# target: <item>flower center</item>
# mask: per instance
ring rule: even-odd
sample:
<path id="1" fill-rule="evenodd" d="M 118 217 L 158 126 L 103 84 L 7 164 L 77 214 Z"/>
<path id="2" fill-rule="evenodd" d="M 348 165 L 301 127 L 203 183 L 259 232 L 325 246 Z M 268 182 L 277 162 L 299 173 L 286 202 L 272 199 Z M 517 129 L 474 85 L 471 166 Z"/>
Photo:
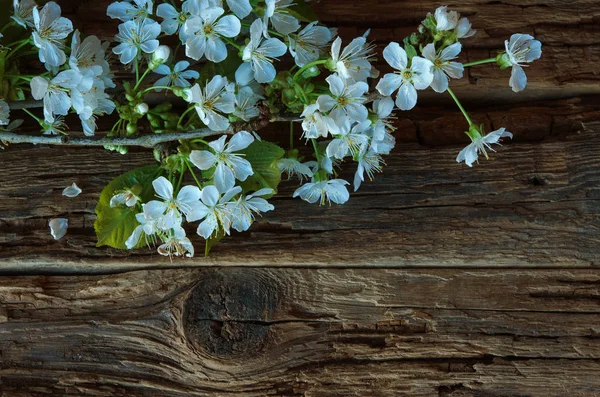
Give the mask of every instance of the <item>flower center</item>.
<path id="1" fill-rule="evenodd" d="M 409 80 L 412 78 L 412 71 L 408 70 L 406 70 L 402 72 L 402 75 L 403 79 L 408 81 Z"/>
<path id="2" fill-rule="evenodd" d="M 437 58 L 436 58 L 434 62 L 435 67 L 437 68 L 441 68 L 443 64 L 443 61 L 441 59 Z"/>

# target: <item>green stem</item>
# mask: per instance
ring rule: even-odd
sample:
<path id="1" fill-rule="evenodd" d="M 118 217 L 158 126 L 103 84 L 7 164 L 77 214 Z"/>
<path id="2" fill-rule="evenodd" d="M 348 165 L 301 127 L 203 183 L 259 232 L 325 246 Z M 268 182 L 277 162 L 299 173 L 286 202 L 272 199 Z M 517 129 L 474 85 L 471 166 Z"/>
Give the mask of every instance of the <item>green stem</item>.
<path id="1" fill-rule="evenodd" d="M 183 179 L 183 177 L 185 173 L 185 168 L 183 167 L 182 168 L 178 182 L 176 191 L 177 190 L 178 191 L 180 190 Z M 183 166 L 184 164 L 185 160 L 184 162 L 183 157 L 179 165 Z"/>
<path id="2" fill-rule="evenodd" d="M 8 28 L 14 25 L 15 24 L 14 20 L 11 19 L 9 22 L 0 29 L 0 33 L 2 33 Z"/>
<path id="3" fill-rule="evenodd" d="M 136 82 L 139 81 L 139 62 L 137 57 L 136 55 L 135 62 L 135 68 Z"/>
<path id="4" fill-rule="evenodd" d="M 141 91 L 141 94 L 144 94 L 152 90 L 163 89 L 169 90 L 173 90 L 173 87 L 167 86 L 151 86 Z M 133 88 L 135 89 L 134 90 L 138 87 L 137 86 Z"/>
<path id="5" fill-rule="evenodd" d="M 469 124 L 469 126 L 473 125 L 473 123 L 471 120 L 471 119 L 466 111 L 456 96 L 450 88 L 447 89 L 447 90 L 461 111 L 463 115 Z"/>
<path id="6" fill-rule="evenodd" d="M 14 78 L 24 80 L 29 82 L 36 76 L 19 75 L 5 74 L 4 77 L 9 78 Z"/>
<path id="7" fill-rule="evenodd" d="M 233 46 L 237 49 L 241 51 L 243 48 L 244 47 L 237 44 L 232 40 L 229 38 L 222 36 L 221 35 L 221 39 L 225 40 L 228 43 Z"/>
<path id="8" fill-rule="evenodd" d="M 483 60 L 471 62 L 463 64 L 464 67 L 467 67 L 479 65 L 483 64 L 496 62 L 496 58 L 488 58 L 490 59 L 485 59 Z"/>
<path id="9" fill-rule="evenodd" d="M 192 175 L 193 179 L 195 180 L 199 188 L 202 188 L 202 185 L 197 177 L 194 172 L 189 160 L 185 159 L 185 164 L 186 162 L 187 167 Z"/>
<path id="10" fill-rule="evenodd" d="M 134 87 L 134 91 L 138 91 L 137 90 L 141 83 L 143 81 L 150 71 L 150 68 L 147 68 L 145 72 L 142 74 L 141 79 L 137 80 L 136 85 Z"/>
<path id="11" fill-rule="evenodd" d="M 6 57 L 5 60 L 7 60 L 12 56 L 20 49 L 29 43 L 30 43 L 30 39 L 28 38 L 29 39 L 21 40 L 20 43 L 16 47 L 12 48 L 11 49 L 11 50 Z M 10 48 L 12 44 L 19 43 L 19 42 L 14 42 L 16 43 L 11 43 L 11 45 L 6 46 Z"/>
<path id="12" fill-rule="evenodd" d="M 294 122 L 292 121 L 290 121 L 290 149 L 293 149 L 294 147 Z"/>
<path id="13" fill-rule="evenodd" d="M 306 65 L 301 68 L 294 74 L 293 79 L 293 80 L 297 80 L 298 77 L 306 70 L 316 65 L 323 64 L 327 63 L 329 60 L 327 59 L 323 59 L 325 60 L 318 60 L 310 63 Z"/>
<path id="14" fill-rule="evenodd" d="M 41 120 L 31 112 L 27 109 L 23 108 L 25 109 L 22 109 L 23 111 L 29 115 L 39 123 L 41 124 Z"/>
<path id="15" fill-rule="evenodd" d="M 320 167 L 320 159 L 321 157 L 319 153 L 318 147 L 318 143 L 316 139 L 311 139 L 315 153 L 315 157 L 317 158 L 317 165 L 319 169 Z"/>
<path id="16" fill-rule="evenodd" d="M 177 129 L 180 126 L 186 114 L 187 114 L 191 111 L 195 109 L 195 107 L 193 106 L 191 106 L 183 112 L 183 113 L 180 117 L 177 124 Z"/>

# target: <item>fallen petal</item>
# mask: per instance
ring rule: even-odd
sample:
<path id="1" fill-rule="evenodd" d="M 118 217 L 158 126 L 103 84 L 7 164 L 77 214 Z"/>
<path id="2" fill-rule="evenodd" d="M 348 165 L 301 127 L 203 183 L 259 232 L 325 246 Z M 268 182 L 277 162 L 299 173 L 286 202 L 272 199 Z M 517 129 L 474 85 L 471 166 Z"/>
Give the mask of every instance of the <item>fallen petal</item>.
<path id="1" fill-rule="evenodd" d="M 72 185 L 68 187 L 63 190 L 62 195 L 71 198 L 78 196 L 82 191 L 76 184 L 77 183 L 73 183 Z"/>
<path id="2" fill-rule="evenodd" d="M 55 240 L 58 240 L 62 238 L 66 234 L 68 226 L 68 219 L 64 218 L 55 218 L 49 221 L 49 223 L 51 234 Z"/>

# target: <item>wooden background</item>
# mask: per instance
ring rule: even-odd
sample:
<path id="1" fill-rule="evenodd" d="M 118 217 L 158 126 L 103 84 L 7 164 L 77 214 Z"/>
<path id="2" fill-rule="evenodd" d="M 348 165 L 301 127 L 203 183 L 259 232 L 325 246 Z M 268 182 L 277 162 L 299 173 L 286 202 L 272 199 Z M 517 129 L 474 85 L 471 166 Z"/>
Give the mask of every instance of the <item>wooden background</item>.
<path id="1" fill-rule="evenodd" d="M 95 396 L 454 396 L 600 396 L 600 216 L 600 3 L 596 0 L 551 1 L 531 0 L 467 0 L 449 5 L 471 19 L 478 35 L 464 43 L 463 62 L 491 57 L 512 32 L 531 33 L 543 42 L 543 58 L 528 69 L 529 88 L 517 96 L 508 87 L 509 73 L 487 64 L 470 70 L 466 78 L 454 85 L 475 119 L 491 128 L 506 127 L 516 135 L 514 141 L 472 169 L 455 163 L 456 153 L 466 144 L 463 120 L 447 96 L 424 92 L 415 111 L 399 114 L 396 148 L 383 174 L 367 184 L 344 206 L 319 207 L 289 198 L 296 185 L 286 182 L 273 202 L 277 210 L 264 216 L 250 231 L 224 240 L 209 257 L 170 261 L 143 249 L 131 254 L 95 246 L 94 209 L 100 189 L 110 180 L 128 169 L 153 162 L 151 153 L 143 151 L 124 156 L 95 149 L 68 149 L 14 145 L 0 153 L 0 396 L 90 395 Z M 372 27 L 371 37 L 380 47 L 413 31 L 425 14 L 442 4 L 433 1 L 323 0 L 315 6 L 322 22 L 337 27 L 346 40 Z M 58 1 L 84 33 L 112 36 L 117 25 L 104 16 L 108 1 Z M 69 234 L 59 242 L 51 239 L 46 222 L 53 217 L 69 217 Z M 77 199 L 63 199 L 61 190 L 75 181 L 84 191 Z"/>

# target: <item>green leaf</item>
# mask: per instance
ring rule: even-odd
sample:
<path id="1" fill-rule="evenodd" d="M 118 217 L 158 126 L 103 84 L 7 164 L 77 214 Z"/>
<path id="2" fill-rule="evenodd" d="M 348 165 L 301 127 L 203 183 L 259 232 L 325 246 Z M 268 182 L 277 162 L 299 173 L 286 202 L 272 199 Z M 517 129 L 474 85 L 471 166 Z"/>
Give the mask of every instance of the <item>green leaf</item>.
<path id="1" fill-rule="evenodd" d="M 136 208 L 122 207 L 110 208 L 110 201 L 115 192 L 119 191 L 126 188 L 131 188 L 137 185 L 142 187 L 139 195 L 143 202 L 147 202 L 153 198 L 154 192 L 151 182 L 164 172 L 158 165 L 150 165 L 144 167 L 138 168 L 119 176 L 110 182 L 103 190 L 100 195 L 98 203 L 95 210 L 97 217 L 94 226 L 98 239 L 97 246 L 108 246 L 120 249 L 126 249 L 125 242 L 129 237 L 138 225 L 135 215 L 138 211 Z"/>
<path id="2" fill-rule="evenodd" d="M 240 182 L 240 186 L 243 188 L 244 192 L 255 191 L 264 188 L 272 188 L 276 194 L 278 185 L 281 179 L 281 174 L 276 162 L 284 155 L 284 151 L 281 147 L 269 142 L 255 140 L 248 148 L 241 152 L 245 154 L 245 159 L 251 163 L 254 174 L 247 178 L 245 182 Z"/>
<path id="3" fill-rule="evenodd" d="M 310 3 L 303 0 L 295 0 L 295 5 L 288 8 L 289 13 L 296 18 L 303 22 L 309 23 L 318 20 L 318 17 Z"/>

